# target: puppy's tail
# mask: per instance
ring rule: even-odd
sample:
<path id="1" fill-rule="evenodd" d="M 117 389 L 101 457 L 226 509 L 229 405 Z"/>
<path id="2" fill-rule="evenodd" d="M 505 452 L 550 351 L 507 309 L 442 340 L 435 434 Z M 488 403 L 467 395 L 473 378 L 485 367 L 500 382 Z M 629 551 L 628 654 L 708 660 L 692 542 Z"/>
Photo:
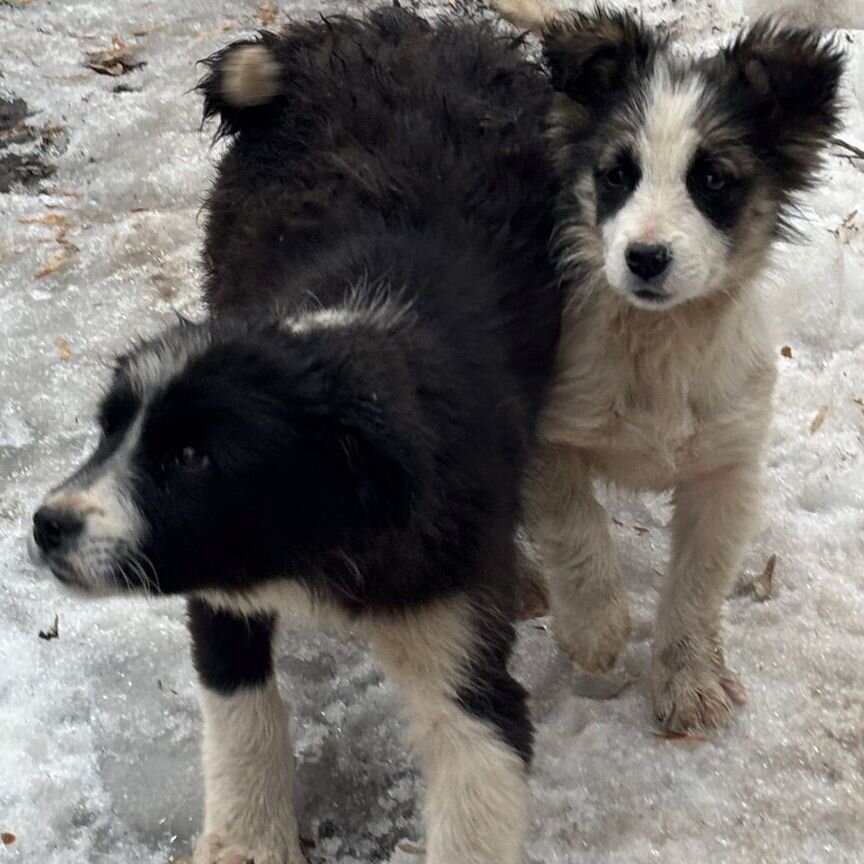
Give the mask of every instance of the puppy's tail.
<path id="1" fill-rule="evenodd" d="M 221 122 L 217 135 L 235 134 L 261 117 L 262 111 L 282 92 L 282 70 L 273 49 L 276 37 L 272 34 L 263 34 L 259 40 L 236 42 L 203 61 L 209 70 L 199 84 L 198 89 L 204 96 L 204 120 L 217 116 Z"/>
<path id="2" fill-rule="evenodd" d="M 517 28 L 540 34 L 546 28 L 547 24 L 561 16 L 561 10 L 544 0 L 489 0 L 489 6 L 504 19 Z"/>

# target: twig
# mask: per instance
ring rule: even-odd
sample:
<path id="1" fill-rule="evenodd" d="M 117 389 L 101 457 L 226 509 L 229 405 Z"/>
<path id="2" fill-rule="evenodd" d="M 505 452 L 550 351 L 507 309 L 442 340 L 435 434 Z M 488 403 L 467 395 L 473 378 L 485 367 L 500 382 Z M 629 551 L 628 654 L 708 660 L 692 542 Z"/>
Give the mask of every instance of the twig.
<path id="1" fill-rule="evenodd" d="M 850 158 L 864 159 L 864 150 L 836 136 L 833 140 L 834 144 L 848 151 L 853 154 Z"/>

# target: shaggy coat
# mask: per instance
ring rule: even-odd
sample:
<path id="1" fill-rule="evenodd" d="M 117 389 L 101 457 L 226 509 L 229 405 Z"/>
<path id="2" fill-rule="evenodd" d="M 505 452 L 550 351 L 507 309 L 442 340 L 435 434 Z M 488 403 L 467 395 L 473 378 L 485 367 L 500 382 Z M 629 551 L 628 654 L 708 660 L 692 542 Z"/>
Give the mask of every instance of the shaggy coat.
<path id="1" fill-rule="evenodd" d="M 725 663 L 721 630 L 721 605 L 738 572 L 745 543 L 757 524 L 760 463 L 770 421 L 776 358 L 759 287 L 776 239 L 792 236 L 790 220 L 797 195 L 815 183 L 821 157 L 838 124 L 842 56 L 833 42 L 817 33 L 760 21 L 714 55 L 685 60 L 635 16 L 599 7 L 591 13 L 563 13 L 534 0 L 499 0 L 498 7 L 509 20 L 540 33 L 546 61 L 558 94 L 551 116 L 550 144 L 559 179 L 556 257 L 569 286 L 556 379 L 542 423 L 542 441 L 525 491 L 527 522 L 547 574 L 557 639 L 576 663 L 593 672 L 610 669 L 626 643 L 630 627 L 627 600 L 605 513 L 592 491 L 597 477 L 632 489 L 673 490 L 672 555 L 658 610 L 650 682 L 657 721 L 674 731 L 718 725 L 745 696 L 743 687 Z"/>
<path id="2" fill-rule="evenodd" d="M 562 308 L 557 279 L 547 257 L 552 179 L 541 131 L 551 95 L 546 76 L 521 56 L 519 44 L 486 26 L 451 20 L 433 26 L 401 9 L 386 9 L 362 19 L 334 17 L 234 44 L 210 59 L 202 86 L 206 117 L 215 116 L 228 145 L 206 204 L 205 295 L 211 315 L 203 324 L 183 323 L 121 357 L 101 411 L 102 442 L 87 464 L 49 496 L 35 518 L 34 547 L 59 580 L 89 593 L 130 588 L 186 595 L 204 718 L 205 823 L 194 864 L 301 864 L 292 800 L 291 739 L 273 671 L 273 640 L 279 613 L 306 612 L 364 635 L 403 694 L 427 780 L 426 839 L 428 864 L 517 864 L 525 827 L 532 734 L 523 691 L 506 670 L 513 638 L 514 533 L 520 513 L 520 482 L 554 361 Z"/>

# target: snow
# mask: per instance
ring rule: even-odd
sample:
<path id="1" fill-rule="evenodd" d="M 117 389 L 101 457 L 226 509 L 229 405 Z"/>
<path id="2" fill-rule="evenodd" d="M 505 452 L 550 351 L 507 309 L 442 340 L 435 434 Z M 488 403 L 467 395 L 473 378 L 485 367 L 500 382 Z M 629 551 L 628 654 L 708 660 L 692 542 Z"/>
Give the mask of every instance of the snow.
<path id="1" fill-rule="evenodd" d="M 9 0 L 0 7 L 0 96 L 26 98 L 36 127 L 64 126 L 47 149 L 13 145 L 56 164 L 56 174 L 36 187 L 0 195 L 0 804 L 0 831 L 15 833 L 17 841 L 0 849 L 0 862 L 161 864 L 189 850 L 200 821 L 201 797 L 197 760 L 198 716 L 181 606 L 175 601 L 110 600 L 85 603 L 66 596 L 27 563 L 23 540 L 34 503 L 92 443 L 92 408 L 110 356 L 131 339 L 197 307 L 198 210 L 214 156 L 200 130 L 194 61 L 257 24 L 251 0 L 117 0 L 113 3 Z M 764 285 L 776 308 L 777 344 L 792 349 L 780 362 L 776 418 L 768 458 L 764 528 L 746 557 L 750 578 L 776 553 L 775 597 L 763 603 L 740 591 L 728 601 L 729 659 L 749 687 L 750 702 L 730 727 L 701 742 L 662 741 L 653 732 L 645 684 L 655 586 L 665 558 L 666 499 L 608 495 L 634 598 L 635 634 L 620 670 L 602 682 L 576 674 L 554 650 L 542 620 L 524 625 L 515 669 L 531 690 L 538 733 L 533 826 L 525 859 L 533 864 L 731 863 L 740 864 L 838 864 L 864 861 L 864 408 L 864 317 L 864 165 L 837 152 L 806 209 L 808 244 L 781 250 L 777 271 Z M 282 688 L 295 707 L 302 831 L 316 840 L 313 862 L 414 864 L 418 856 L 393 849 L 402 838 L 420 841 L 418 776 L 401 743 L 394 697 L 360 647 L 299 627 L 286 632 L 280 664 Z M 849 29 L 840 37 L 849 53 L 847 140 L 864 146 L 864 5 L 861 0 L 793 2 L 790 17 Z M 754 15 L 776 7 L 770 0 L 646 0 L 645 13 L 695 44 L 715 40 Z M 120 79 L 132 92 L 112 92 L 119 80 L 94 74 L 82 66 L 84 51 L 109 47 L 113 33 L 140 45 L 147 66 Z M 47 277 L 34 276 L 61 251 L 70 259 Z M 59 640 L 39 638 L 59 615 Z M 45 219 L 47 213 L 66 217 L 67 233 Z"/>

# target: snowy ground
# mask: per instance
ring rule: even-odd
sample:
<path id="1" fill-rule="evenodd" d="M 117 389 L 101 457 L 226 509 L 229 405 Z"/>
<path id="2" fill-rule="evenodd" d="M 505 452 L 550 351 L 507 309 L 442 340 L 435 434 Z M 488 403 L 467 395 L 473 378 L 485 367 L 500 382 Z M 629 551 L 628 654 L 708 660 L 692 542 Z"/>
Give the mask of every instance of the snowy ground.
<path id="1" fill-rule="evenodd" d="M 118 600 L 86 603 L 67 598 L 27 563 L 22 540 L 34 502 L 88 449 L 93 403 L 110 354 L 136 334 L 154 331 L 177 310 L 196 311 L 197 212 L 213 159 L 199 125 L 193 61 L 257 23 L 258 0 L 118 0 L 114 2 L 3 0 L 0 5 L 0 127 L 13 95 L 29 103 L 31 131 L 0 138 L 0 186 L 11 173 L 34 181 L 0 196 L 0 830 L 17 838 L 0 849 L 0 860 L 41 864 L 161 864 L 189 849 L 200 818 L 195 688 L 179 603 Z M 864 160 L 844 158 L 838 149 L 808 213 L 810 245 L 785 252 L 779 273 L 767 287 L 777 307 L 781 375 L 767 481 L 765 529 L 747 557 L 751 576 L 776 553 L 775 597 L 763 604 L 740 592 L 728 606 L 730 659 L 749 686 L 750 702 L 731 728 L 702 743 L 665 741 L 653 736 L 644 683 L 656 574 L 664 565 L 663 500 L 612 498 L 635 600 L 636 631 L 621 672 L 600 683 L 578 676 L 555 654 L 541 622 L 524 626 L 517 671 L 533 692 L 539 734 L 534 782 L 534 822 L 526 858 L 534 864 L 639 864 L 660 861 L 670 864 L 820 864 L 864 861 L 864 407 L 864 331 Z M 385 861 L 401 838 L 417 838 L 417 778 L 399 740 L 392 696 L 360 649 L 320 635 L 292 629 L 285 639 L 280 671 L 283 688 L 295 705 L 303 831 L 315 841 L 313 861 L 352 864 Z M 764 0 L 654 0 L 643 4 L 649 19 L 665 22 L 691 42 L 718 38 L 773 4 Z M 840 37 L 850 53 L 847 140 L 864 147 L 864 1 L 813 0 L 796 10 L 804 19 L 850 28 Z M 112 35 L 141 46 L 142 68 L 115 79 L 84 68 L 85 51 L 110 48 Z M 40 640 L 57 615 L 60 639 Z M 635 682 L 613 699 L 604 699 L 629 677 Z M 392 862 L 418 861 L 403 850 Z"/>

